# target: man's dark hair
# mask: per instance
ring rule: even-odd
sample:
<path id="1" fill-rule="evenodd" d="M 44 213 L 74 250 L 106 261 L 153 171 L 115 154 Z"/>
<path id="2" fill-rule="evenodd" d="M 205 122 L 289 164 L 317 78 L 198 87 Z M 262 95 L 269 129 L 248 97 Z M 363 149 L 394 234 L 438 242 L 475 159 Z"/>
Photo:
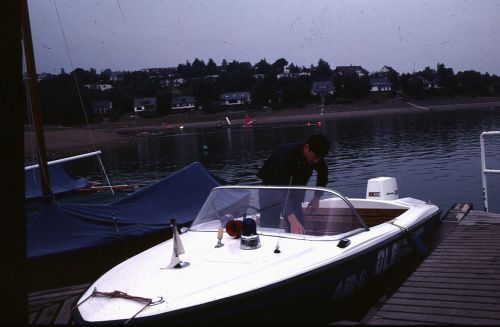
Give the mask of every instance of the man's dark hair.
<path id="1" fill-rule="evenodd" d="M 327 154 L 329 150 L 330 146 L 330 144 L 327 138 L 322 134 L 315 134 L 311 136 L 307 140 L 306 144 L 308 144 L 310 150 L 320 157 L 325 157 Z"/>

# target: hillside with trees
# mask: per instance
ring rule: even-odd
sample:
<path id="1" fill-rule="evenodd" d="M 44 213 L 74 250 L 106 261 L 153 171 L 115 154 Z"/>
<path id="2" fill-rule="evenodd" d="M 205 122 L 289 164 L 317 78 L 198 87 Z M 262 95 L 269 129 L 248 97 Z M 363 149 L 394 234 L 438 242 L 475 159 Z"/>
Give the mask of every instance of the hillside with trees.
<path id="1" fill-rule="evenodd" d="M 262 108 L 276 110 L 287 107 L 300 108 L 312 103 L 350 103 L 370 99 L 380 101 L 385 98 L 398 97 L 405 100 L 444 97 L 471 96 L 500 96 L 500 79 L 497 75 L 483 74 L 472 70 L 456 72 L 442 63 L 437 64 L 435 69 L 428 67 L 419 72 L 400 74 L 389 66 L 382 67 L 380 71 L 370 73 L 360 66 L 339 66 L 332 68 L 329 63 L 320 58 L 316 66 L 300 67 L 281 58 L 270 64 L 264 58 L 253 65 L 249 62 L 223 61 L 219 66 L 210 58 L 207 63 L 197 58 L 192 63 L 188 61 L 175 67 L 146 69 L 130 72 L 115 72 L 107 69 L 99 73 L 94 69 L 86 70 L 78 68 L 68 74 L 62 69 L 58 75 L 39 74 L 39 100 L 45 124 L 74 125 L 106 119 L 113 121 L 134 114 L 134 98 L 155 98 L 157 106 L 153 116 L 161 116 L 173 114 L 172 104 L 174 99 L 181 96 L 190 96 L 196 98 L 196 109 L 190 110 L 199 114 L 209 114 L 225 110 L 257 110 Z M 223 106 L 220 99 L 222 94 L 245 91 L 250 93 L 251 101 L 234 107 Z M 331 82 L 332 89 L 327 92 L 319 93 L 311 89 L 314 82 Z M 109 110 L 101 112 L 95 109 L 95 103 L 110 102 Z"/>

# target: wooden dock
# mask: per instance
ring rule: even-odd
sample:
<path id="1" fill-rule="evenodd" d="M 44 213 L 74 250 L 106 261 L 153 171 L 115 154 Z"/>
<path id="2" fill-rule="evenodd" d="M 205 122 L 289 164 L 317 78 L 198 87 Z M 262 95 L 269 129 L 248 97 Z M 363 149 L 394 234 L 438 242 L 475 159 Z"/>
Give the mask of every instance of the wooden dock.
<path id="1" fill-rule="evenodd" d="M 71 324 L 71 310 L 79 298 L 90 285 L 89 283 L 67 287 L 30 293 L 28 297 L 29 317 L 29 324 L 40 325 L 67 325 Z"/>
<path id="2" fill-rule="evenodd" d="M 437 247 L 416 270 L 390 298 L 384 302 L 378 310 L 363 320 L 362 324 L 375 325 L 408 325 L 437 324 L 490 325 L 500 325 L 500 214 L 495 214 L 471 210 L 465 217 L 457 214 L 458 223 L 452 232 Z"/>

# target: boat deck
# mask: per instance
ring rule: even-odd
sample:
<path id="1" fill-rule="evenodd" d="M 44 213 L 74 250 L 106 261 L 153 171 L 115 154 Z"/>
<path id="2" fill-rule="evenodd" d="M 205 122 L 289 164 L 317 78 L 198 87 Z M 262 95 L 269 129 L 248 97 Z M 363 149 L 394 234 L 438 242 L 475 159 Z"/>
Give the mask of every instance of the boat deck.
<path id="1" fill-rule="evenodd" d="M 364 324 L 375 325 L 398 325 L 447 324 L 482 325 L 500 325 L 500 237 L 500 214 L 489 213 L 472 210 L 462 218 L 460 213 L 456 216 L 458 223 L 452 232 L 437 247 L 391 297 L 385 301 L 377 311 L 369 318 L 364 320 Z"/>
<path id="2" fill-rule="evenodd" d="M 418 324 L 433 324 L 500 325 L 500 237 L 500 214 L 488 213 L 460 208 L 455 212 L 451 209 L 444 219 L 441 230 L 445 230 L 445 238 L 392 296 L 377 306 L 378 310 L 372 310 L 360 324 L 380 325 L 389 324 L 397 325 Z M 81 284 L 68 287 L 29 293 L 29 324 L 71 324 L 71 309 L 90 284 Z"/>

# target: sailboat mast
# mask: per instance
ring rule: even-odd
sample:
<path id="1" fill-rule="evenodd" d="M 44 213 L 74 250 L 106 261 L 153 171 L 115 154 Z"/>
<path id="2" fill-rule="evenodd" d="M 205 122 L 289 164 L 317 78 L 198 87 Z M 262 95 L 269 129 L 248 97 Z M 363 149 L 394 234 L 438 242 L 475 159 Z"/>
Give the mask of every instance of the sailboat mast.
<path id="1" fill-rule="evenodd" d="M 38 149 L 37 154 L 39 163 L 42 194 L 47 195 L 51 194 L 50 182 L 48 169 L 42 117 L 38 107 L 37 77 L 32 40 L 30 25 L 28 5 L 27 0 L 22 0 L 22 37 L 24 48 L 28 80 L 28 86 L 29 98 L 34 122 L 35 134 Z"/>

